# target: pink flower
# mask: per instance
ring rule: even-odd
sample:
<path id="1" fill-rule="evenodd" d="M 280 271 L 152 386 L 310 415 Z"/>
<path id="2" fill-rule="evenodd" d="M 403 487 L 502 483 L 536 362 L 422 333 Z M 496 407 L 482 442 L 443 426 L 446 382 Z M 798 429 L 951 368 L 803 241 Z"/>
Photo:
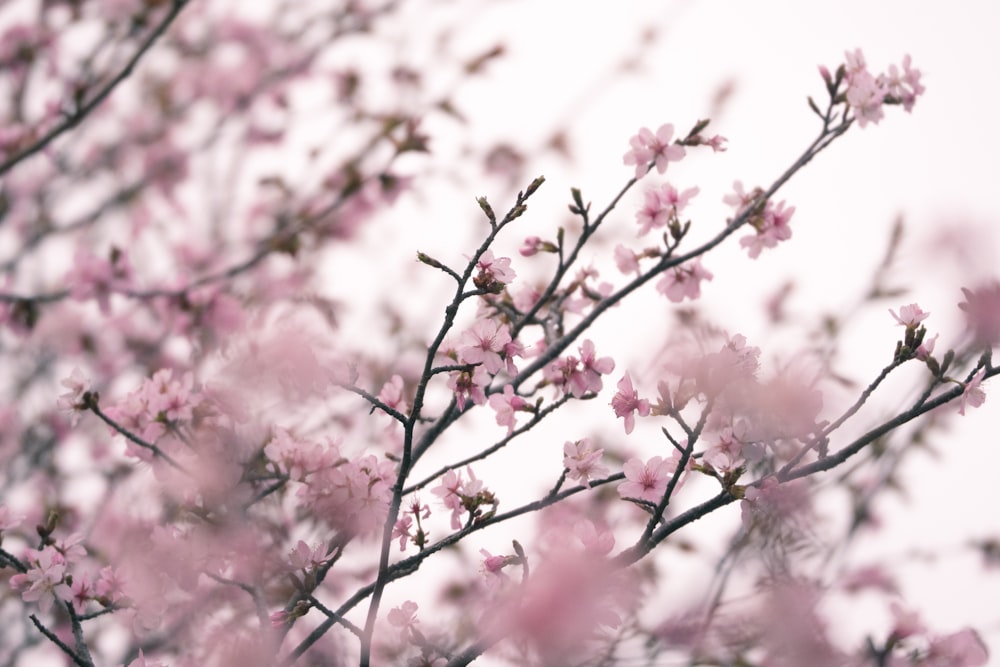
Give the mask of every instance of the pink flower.
<path id="1" fill-rule="evenodd" d="M 888 74 L 881 74 L 875 77 L 868 69 L 863 55 L 860 50 L 846 54 L 847 90 L 845 95 L 847 103 L 854 113 L 860 127 L 865 127 L 868 122 L 877 123 L 884 117 L 883 104 L 901 104 L 907 112 L 911 111 L 917 97 L 926 90 L 920 82 L 921 72 L 911 67 L 910 55 L 904 57 L 902 73 L 896 66 L 890 66 Z"/>
<path id="2" fill-rule="evenodd" d="M 509 330 L 508 326 L 492 319 L 480 320 L 475 321 L 471 329 L 465 331 L 462 335 L 457 350 L 460 359 L 463 363 L 472 364 L 481 364 L 489 374 L 497 374 L 505 364 L 500 354 L 511 341 Z"/>
<path id="3" fill-rule="evenodd" d="M 901 306 L 898 316 L 892 309 L 888 309 L 890 313 L 899 324 L 908 328 L 914 328 L 922 321 L 928 317 L 930 313 L 924 311 L 915 303 Z"/>
<path id="4" fill-rule="evenodd" d="M 412 601 L 408 600 L 401 605 L 390 610 L 387 615 L 387 619 L 390 624 L 402 630 L 407 630 L 417 623 L 416 614 L 418 610 L 418 605 Z"/>
<path id="5" fill-rule="evenodd" d="M 573 356 L 569 356 L 557 359 L 544 368 L 544 375 L 547 380 L 561 388 L 564 392 L 579 398 L 584 396 L 589 392 L 597 393 L 604 387 L 600 376 L 611 372 L 614 368 L 614 361 L 609 357 L 597 358 L 593 343 L 588 338 L 579 349 L 581 356 L 580 360 Z"/>
<path id="6" fill-rule="evenodd" d="M 74 368 L 70 376 L 62 380 L 60 384 L 71 391 L 61 394 L 57 402 L 57 407 L 61 410 L 70 413 L 71 426 L 75 426 L 85 408 L 82 401 L 83 394 L 90 389 L 90 380 L 85 377 L 79 368 Z"/>
<path id="7" fill-rule="evenodd" d="M 863 128 L 870 122 L 876 124 L 884 117 L 883 104 L 886 92 L 876 79 L 868 71 L 862 71 L 848 76 L 848 88 L 846 94 L 847 103 L 853 111 L 858 122 L 859 127 Z"/>
<path id="8" fill-rule="evenodd" d="M 378 395 L 379 400 L 389 407 L 405 413 L 406 405 L 403 398 L 404 381 L 401 376 L 394 374 L 383 386 Z"/>
<path id="9" fill-rule="evenodd" d="M 988 663 L 989 655 L 985 645 L 977 633 L 969 627 L 955 633 L 932 639 L 926 663 L 927 667 L 979 667 Z"/>
<path id="10" fill-rule="evenodd" d="M 659 173 L 664 173 L 670 161 L 679 161 L 686 153 L 684 147 L 670 144 L 674 131 L 674 126 L 670 124 L 665 124 L 660 126 L 655 135 L 649 129 L 644 127 L 640 129 L 639 133 L 630 139 L 631 149 L 623 156 L 623 163 L 627 165 L 635 165 L 635 178 L 640 178 L 649 171 L 649 163 L 655 161 L 655 165 Z"/>
<path id="11" fill-rule="evenodd" d="M 772 477 L 768 477 L 758 486 L 750 486 L 746 488 L 744 498 L 741 502 L 741 520 L 746 530 L 752 529 L 756 522 L 771 523 L 784 521 L 796 514 L 810 509 L 810 500 L 806 485 L 798 481 L 780 483 Z"/>
<path id="12" fill-rule="evenodd" d="M 433 494 L 439 496 L 444 506 L 452 511 L 451 525 L 454 530 L 462 528 L 461 515 L 467 511 L 471 514 L 476 511 L 477 504 L 490 503 L 496 504 L 495 497 L 474 474 L 470 466 L 466 470 L 469 476 L 469 480 L 463 480 L 460 472 L 450 470 L 443 475 L 438 486 L 430 490 Z"/>
<path id="13" fill-rule="evenodd" d="M 715 135 L 708 139 L 703 139 L 702 143 L 711 147 L 714 152 L 724 152 L 728 149 L 723 144 L 729 140 L 728 139 L 720 135 Z"/>
<path id="14" fill-rule="evenodd" d="M 754 259 L 758 257 L 762 249 L 775 247 L 779 242 L 787 240 L 792 237 L 792 231 L 788 224 L 795 211 L 795 207 L 785 208 L 785 202 L 783 201 L 776 205 L 768 200 L 761 214 L 752 216 L 750 223 L 756 230 L 755 234 L 739 239 L 741 246 L 748 248 L 748 255 Z"/>
<path id="15" fill-rule="evenodd" d="M 746 192 L 741 181 L 737 180 L 733 182 L 734 193 L 723 196 L 723 203 L 733 206 L 736 211 L 737 215 L 743 211 L 749 204 L 751 204 L 759 193 L 759 190 L 754 190 L 749 193 Z"/>
<path id="16" fill-rule="evenodd" d="M 644 235 L 654 228 L 661 228 L 667 225 L 670 220 L 671 214 L 671 210 L 663 205 L 658 190 L 647 190 L 644 196 L 644 205 L 636 212 L 636 220 L 640 227 L 638 234 L 640 236 Z"/>
<path id="17" fill-rule="evenodd" d="M 491 250 L 486 250 L 480 257 L 476 265 L 478 273 L 473 282 L 478 288 L 487 290 L 496 285 L 502 286 L 508 284 L 514 280 L 516 274 L 510 266 L 511 260 L 505 257 L 495 258 Z"/>
<path id="18" fill-rule="evenodd" d="M 910 112 L 915 103 L 916 98 L 925 92 L 925 87 L 920 83 L 921 71 L 911 68 L 911 56 L 905 55 L 903 62 L 903 70 L 902 75 L 895 65 L 891 65 L 888 74 L 879 76 L 879 81 L 886 91 L 886 102 L 895 102 L 903 105 L 905 111 Z"/>
<path id="19" fill-rule="evenodd" d="M 639 236 L 644 235 L 654 228 L 662 228 L 672 221 L 676 220 L 688 203 L 700 190 L 696 187 L 687 189 L 683 193 L 679 193 L 672 185 L 666 183 L 657 189 L 652 189 L 646 192 L 644 205 L 636 214 L 637 221 L 640 225 Z"/>
<path id="20" fill-rule="evenodd" d="M 639 256 L 633 251 L 618 243 L 614 251 L 614 259 L 617 267 L 622 274 L 634 273 L 637 275 L 640 273 L 639 262 L 638 263 Z"/>
<path id="21" fill-rule="evenodd" d="M 464 510 L 462 504 L 461 492 L 462 482 L 461 474 L 453 470 L 450 470 L 442 476 L 438 486 L 431 490 L 432 494 L 439 496 L 443 505 L 448 509 L 452 509 L 452 519 L 451 524 L 453 529 L 457 530 L 461 528 L 461 524 L 460 517 Z"/>
<path id="22" fill-rule="evenodd" d="M 503 568 L 508 564 L 508 558 L 505 556 L 493 555 L 485 549 L 480 549 L 480 552 L 483 557 L 482 570 L 484 573 L 488 573 L 496 575 L 500 573 Z"/>
<path id="23" fill-rule="evenodd" d="M 86 574 L 74 577 L 71 587 L 72 595 L 71 600 L 74 610 L 77 614 L 83 614 L 85 610 L 87 602 L 93 598 L 92 584 Z"/>
<path id="24" fill-rule="evenodd" d="M 457 404 L 460 410 L 464 409 L 469 399 L 476 405 L 482 405 L 486 403 L 485 388 L 490 384 L 490 377 L 484 367 L 480 365 L 475 367 L 472 371 L 454 371 L 449 376 L 447 386 L 453 390 Z"/>
<path id="25" fill-rule="evenodd" d="M 543 242 L 539 236 L 530 236 L 525 238 L 522 246 L 519 250 L 519 252 L 522 256 L 527 257 L 537 254 L 543 245 Z"/>
<path id="26" fill-rule="evenodd" d="M 563 467 L 567 469 L 567 477 L 578 481 L 582 484 L 588 484 L 594 479 L 606 476 L 610 470 L 600 462 L 604 449 L 594 449 L 586 438 L 578 441 L 567 441 L 564 445 Z"/>
<path id="27" fill-rule="evenodd" d="M 648 501 L 655 504 L 660 502 L 667 488 L 673 469 L 670 461 L 665 460 L 657 455 L 644 463 L 636 457 L 626 461 L 623 468 L 627 480 L 616 487 L 621 498 L 631 498 Z"/>
<path id="28" fill-rule="evenodd" d="M 937 339 L 939 338 L 939 334 L 935 334 L 933 338 L 927 339 L 925 338 L 921 344 L 918 347 L 915 353 L 918 359 L 926 362 L 931 355 L 935 347 Z"/>
<path id="29" fill-rule="evenodd" d="M 985 368 L 981 368 L 965 385 L 961 398 L 961 402 L 959 414 L 964 416 L 966 407 L 969 406 L 975 408 L 980 407 L 985 401 L 986 396 L 984 391 L 980 386 L 985 374 Z"/>
<path id="30" fill-rule="evenodd" d="M 288 561 L 292 568 L 296 570 L 311 571 L 315 570 L 319 567 L 332 555 L 323 544 L 317 544 L 311 548 L 304 540 L 298 540 L 296 546 L 291 550 Z"/>
<path id="31" fill-rule="evenodd" d="M 624 417 L 625 434 L 630 434 L 634 428 L 636 411 L 642 417 L 648 416 L 650 412 L 650 406 L 648 400 L 638 398 L 637 392 L 633 387 L 629 373 L 627 371 L 617 385 L 618 391 L 613 397 L 610 404 L 617 417 Z"/>
<path id="32" fill-rule="evenodd" d="M 480 549 L 480 553 L 483 557 L 480 570 L 485 580 L 487 590 L 495 594 L 505 588 L 510 579 L 509 575 L 502 570 L 510 563 L 510 559 L 506 556 L 491 554 L 487 549 Z"/>
<path id="33" fill-rule="evenodd" d="M 118 603 L 124 596 L 122 582 L 116 569 L 110 566 L 106 566 L 100 571 L 98 580 L 95 585 L 95 590 L 98 597 L 108 601 L 109 603 L 114 604 Z"/>
<path id="34" fill-rule="evenodd" d="M 572 391 L 575 396 L 580 397 L 589 392 L 597 393 L 601 391 L 603 384 L 600 376 L 611 373 L 615 367 L 615 362 L 609 357 L 597 358 L 595 347 L 592 341 L 587 338 L 579 349 L 582 368 L 571 380 L 571 384 L 575 386 Z"/>
<path id="35" fill-rule="evenodd" d="M 271 627 L 277 629 L 281 629 L 290 623 L 293 618 L 292 614 L 282 609 L 274 612 L 269 615 L 269 622 Z"/>
<path id="36" fill-rule="evenodd" d="M 522 398 L 516 395 L 512 385 L 508 384 L 504 386 L 503 394 L 494 394 L 489 397 L 489 404 L 497 412 L 496 417 L 497 425 L 508 426 L 508 436 L 512 433 L 516 425 L 516 411 L 520 410 L 526 406 L 527 402 Z"/>
<path id="37" fill-rule="evenodd" d="M 993 283 L 973 290 L 961 288 L 966 300 L 957 305 L 965 314 L 967 322 L 967 327 L 972 333 L 977 344 L 993 346 L 1000 344 L 1000 282 Z"/>
<path id="38" fill-rule="evenodd" d="M 34 553 L 28 559 L 30 566 L 26 573 L 13 575 L 9 581 L 11 588 L 21 591 L 21 597 L 26 602 L 37 602 L 42 612 L 48 612 L 56 601 L 71 601 L 74 593 L 66 581 L 66 562 L 64 557 L 50 545 Z"/>
<path id="39" fill-rule="evenodd" d="M 158 420 L 161 416 L 169 421 L 190 421 L 193 416 L 193 410 L 201 401 L 201 395 L 193 390 L 193 375 L 189 372 L 185 373 L 180 380 L 174 379 L 172 369 L 161 369 L 154 374 L 152 378 L 144 382 L 142 389 L 145 395 L 150 417 L 154 420 Z"/>
<path id="40" fill-rule="evenodd" d="M 711 281 L 714 275 L 702 266 L 700 259 L 695 259 L 681 266 L 676 267 L 666 271 L 656 285 L 656 289 L 667 297 L 671 302 L 678 303 L 686 298 L 694 300 L 700 297 L 700 283 L 705 280 Z"/>
<path id="41" fill-rule="evenodd" d="M 53 545 L 58 552 L 63 556 L 67 564 L 72 564 L 77 562 L 87 554 L 86 548 L 82 544 L 85 536 L 81 533 L 74 533 L 66 538 L 55 540 Z"/>
<path id="42" fill-rule="evenodd" d="M 593 555 L 602 556 L 607 556 L 613 548 L 615 543 L 615 538 L 613 532 L 606 527 L 598 528 L 592 521 L 584 519 L 580 521 L 575 525 L 574 532 L 586 551 Z"/>
<path id="43" fill-rule="evenodd" d="M 745 436 L 746 424 L 742 419 L 736 427 L 727 427 L 723 428 L 717 441 L 708 448 L 704 454 L 703 461 L 709 464 L 718 471 L 727 472 L 735 469 L 742 465 L 744 461 L 742 454 L 742 445 L 741 436 Z"/>

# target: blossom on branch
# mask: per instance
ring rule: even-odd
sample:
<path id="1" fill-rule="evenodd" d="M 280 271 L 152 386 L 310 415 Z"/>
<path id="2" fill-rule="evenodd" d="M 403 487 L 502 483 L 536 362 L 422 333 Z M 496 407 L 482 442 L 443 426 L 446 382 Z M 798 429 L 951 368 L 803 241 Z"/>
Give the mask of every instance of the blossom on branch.
<path id="1" fill-rule="evenodd" d="M 965 385 L 961 398 L 959 414 L 964 416 L 966 407 L 978 408 L 985 402 L 986 395 L 984 390 L 980 386 L 985 376 L 985 368 L 980 368 Z"/>
<path id="2" fill-rule="evenodd" d="M 635 412 L 644 417 L 649 415 L 651 408 L 647 399 L 639 399 L 637 391 L 633 387 L 630 375 L 627 371 L 617 385 L 618 392 L 613 396 L 610 404 L 617 417 L 624 417 L 624 426 L 626 434 L 630 434 L 634 428 L 635 422 Z"/>
<path id="3" fill-rule="evenodd" d="M 901 306 L 898 315 L 891 309 L 888 311 L 899 324 L 908 328 L 915 328 L 921 322 L 928 317 L 931 313 L 922 310 L 916 303 Z"/>
<path id="4" fill-rule="evenodd" d="M 563 465 L 567 472 L 567 477 L 578 481 L 582 484 L 591 484 L 593 480 L 607 475 L 610 470 L 600 462 L 604 452 L 603 448 L 594 449 L 588 439 L 573 441 L 567 441 L 563 448 Z"/>
<path id="5" fill-rule="evenodd" d="M 699 191 L 699 187 L 692 187 L 680 193 L 669 183 L 664 183 L 660 188 L 648 190 L 644 197 L 644 205 L 636 214 L 637 221 L 640 226 L 638 235 L 643 236 L 653 229 L 663 228 L 672 222 L 678 221 L 680 215 L 689 202 Z"/>
<path id="6" fill-rule="evenodd" d="M 639 458 L 632 458 L 625 462 L 623 469 L 626 480 L 617 486 L 617 491 L 622 498 L 643 500 L 655 504 L 661 500 L 676 466 L 669 460 L 665 460 L 659 456 L 654 456 L 644 463 Z"/>
<path id="7" fill-rule="evenodd" d="M 672 302 L 679 303 L 685 299 L 696 300 L 701 296 L 700 287 L 702 281 L 711 281 L 715 276 L 702 265 L 700 259 L 693 259 L 680 266 L 675 267 L 666 271 L 656 285 L 656 290 L 663 294 Z"/>
<path id="8" fill-rule="evenodd" d="M 589 393 L 599 393 L 604 386 L 600 375 L 605 375 L 613 371 L 615 366 L 613 359 L 609 357 L 597 358 L 595 347 L 592 341 L 587 338 L 579 348 L 580 358 L 571 355 L 557 359 L 546 366 L 543 372 L 546 380 L 557 386 L 564 392 L 577 398 L 581 398 Z"/>
<path id="9" fill-rule="evenodd" d="M 62 380 L 60 384 L 71 391 L 61 394 L 57 402 L 57 406 L 60 410 L 70 413 L 71 426 L 75 426 L 86 407 L 83 401 L 83 396 L 90 388 L 90 380 L 84 376 L 80 368 L 74 368 L 70 376 Z"/>
<path id="10" fill-rule="evenodd" d="M 11 588 L 21 592 L 22 599 L 26 602 L 37 602 L 42 612 L 48 612 L 56 601 L 70 602 L 73 598 L 73 592 L 67 581 L 67 560 L 53 546 L 47 546 L 31 553 L 28 558 L 30 566 L 26 573 L 13 575 L 9 581 Z"/>
<path id="11" fill-rule="evenodd" d="M 795 207 L 785 208 L 785 201 L 775 205 L 769 199 L 760 213 L 756 213 L 750 217 L 748 224 L 756 230 L 755 234 L 740 238 L 740 245 L 748 249 L 748 254 L 752 259 L 756 259 L 764 248 L 774 248 L 779 242 L 791 239 L 792 231 L 789 225 L 790 220 L 795 211 Z"/>
<path id="12" fill-rule="evenodd" d="M 655 162 L 656 169 L 661 174 L 665 172 L 669 162 L 675 162 L 683 158 L 686 152 L 683 146 L 670 143 L 674 133 L 674 126 L 670 124 L 665 124 L 660 126 L 655 134 L 647 128 L 641 128 L 638 134 L 633 136 L 630 140 L 631 149 L 624 154 L 623 161 L 625 165 L 635 165 L 635 178 L 640 178 L 649 171 L 651 162 Z"/>
<path id="13" fill-rule="evenodd" d="M 480 319 L 473 324 L 472 328 L 465 331 L 462 335 L 457 350 L 460 360 L 467 364 L 481 364 L 484 369 L 492 375 L 498 373 L 504 366 L 504 361 L 501 354 L 505 352 L 507 345 L 512 342 L 508 326 L 493 319 Z"/>
<path id="14" fill-rule="evenodd" d="M 522 398 L 514 393 L 514 389 L 512 385 L 508 384 L 504 386 L 503 393 L 499 394 L 492 394 L 489 398 L 490 407 L 496 411 L 496 421 L 498 425 L 507 426 L 509 436 L 513 431 L 516 425 L 516 412 L 527 406 L 527 402 Z"/>

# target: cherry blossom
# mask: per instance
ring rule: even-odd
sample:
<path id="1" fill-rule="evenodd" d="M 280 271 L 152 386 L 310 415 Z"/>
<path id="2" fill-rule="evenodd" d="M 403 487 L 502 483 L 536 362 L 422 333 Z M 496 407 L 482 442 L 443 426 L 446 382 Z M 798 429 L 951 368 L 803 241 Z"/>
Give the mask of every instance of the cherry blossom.
<path id="1" fill-rule="evenodd" d="M 394 374 L 383 386 L 378 395 L 379 400 L 383 402 L 386 406 L 401 412 L 405 412 L 406 408 L 406 404 L 403 398 L 404 381 L 400 375 Z"/>
<path id="2" fill-rule="evenodd" d="M 84 393 L 90 389 L 90 380 L 84 376 L 82 371 L 78 368 L 74 368 L 71 374 L 68 378 L 62 380 L 60 384 L 70 390 L 70 391 L 60 395 L 56 405 L 59 409 L 70 413 L 70 417 L 71 425 L 75 426 L 78 422 L 82 412 L 85 408 L 82 400 Z"/>
<path id="3" fill-rule="evenodd" d="M 386 618 L 390 624 L 404 631 L 408 630 L 419 622 L 416 618 L 418 607 L 417 603 L 407 599 L 402 605 L 395 607 L 389 611 Z"/>
<path id="4" fill-rule="evenodd" d="M 497 374 L 504 366 L 504 361 L 501 354 L 512 341 L 507 325 L 491 319 L 484 320 L 480 319 L 475 322 L 471 328 L 463 333 L 457 351 L 462 362 L 469 364 L 481 364 L 486 371 L 491 374 Z"/>
<path id="5" fill-rule="evenodd" d="M 645 193 L 644 206 L 635 214 L 640 227 L 638 235 L 643 236 L 653 229 L 662 228 L 672 221 L 676 221 L 688 203 L 699 191 L 699 187 L 692 187 L 680 193 L 668 182 L 656 189 L 649 190 Z"/>
<path id="6" fill-rule="evenodd" d="M 522 246 L 519 250 L 520 254 L 525 257 L 529 257 L 537 254 L 544 245 L 544 242 L 537 236 L 530 236 L 525 238 Z"/>
<path id="7" fill-rule="evenodd" d="M 616 416 L 624 418 L 625 433 L 630 434 L 634 428 L 636 413 L 644 417 L 650 415 L 650 405 L 647 399 L 638 399 L 638 393 L 633 387 L 630 375 L 627 371 L 617 385 L 618 392 L 612 397 L 611 404 Z"/>
<path id="8" fill-rule="evenodd" d="M 567 472 L 567 477 L 578 481 L 582 484 L 591 484 L 593 480 L 607 476 L 609 469 L 600 462 L 605 450 L 599 448 L 595 449 L 587 439 L 568 441 L 563 446 L 563 465 Z"/>
<path id="9" fill-rule="evenodd" d="M 616 265 L 620 272 L 627 275 L 631 273 L 640 274 L 640 269 L 638 259 L 640 258 L 635 252 L 627 248 L 623 244 L 618 244 L 614 251 L 614 257 Z"/>
<path id="10" fill-rule="evenodd" d="M 516 425 L 516 412 L 527 406 L 527 402 L 522 398 L 515 394 L 513 386 L 509 384 L 504 386 L 503 393 L 499 394 L 493 394 L 488 398 L 490 406 L 496 411 L 496 421 L 498 425 L 507 426 L 509 436 L 512 433 Z"/>
<path id="11" fill-rule="evenodd" d="M 547 380 L 558 386 L 566 393 L 578 398 L 585 396 L 588 392 L 599 393 L 603 387 L 601 376 L 612 372 L 614 368 L 614 361 L 609 357 L 597 358 L 593 342 L 588 339 L 579 347 L 580 358 L 571 355 L 555 360 L 544 369 L 544 373 Z"/>
<path id="12" fill-rule="evenodd" d="M 761 193 L 760 189 L 755 189 L 749 192 L 746 192 L 742 183 L 739 179 L 733 182 L 733 188 L 734 192 L 723 197 L 722 201 L 735 209 L 737 215 L 741 214 Z"/>
<path id="13" fill-rule="evenodd" d="M 451 526 L 455 531 L 462 527 L 461 515 L 468 512 L 471 520 L 481 515 L 481 505 L 490 505 L 495 508 L 497 502 L 496 498 L 475 475 L 470 466 L 465 468 L 470 479 L 463 480 L 461 473 L 454 470 L 449 470 L 441 477 L 438 485 L 431 490 L 433 494 L 439 496 L 443 505 L 448 509 L 452 509 Z"/>
<path id="14" fill-rule="evenodd" d="M 743 445 L 741 438 L 746 436 L 746 421 L 740 420 L 735 427 L 726 427 L 720 432 L 718 437 L 715 441 L 704 453 L 703 460 L 716 470 L 722 472 L 732 471 L 743 465 Z"/>
<path id="15" fill-rule="evenodd" d="M 311 546 L 303 540 L 298 540 L 295 547 L 291 550 L 288 559 L 289 564 L 296 570 L 311 571 L 316 569 L 333 554 L 322 544 L 316 544 Z"/>
<path id="16" fill-rule="evenodd" d="M 48 612 L 56 601 L 70 602 L 73 598 L 73 591 L 66 581 L 66 560 L 54 547 L 48 546 L 31 553 L 28 559 L 31 566 L 26 573 L 13 575 L 10 579 L 10 584 L 13 589 L 20 590 L 22 599 L 26 602 L 37 602 L 41 611 Z"/>
<path id="17" fill-rule="evenodd" d="M 487 401 L 485 390 L 491 379 L 486 369 L 480 365 L 471 370 L 455 371 L 449 374 L 448 387 L 452 389 L 459 409 L 464 409 L 470 399 L 474 405 L 484 405 Z"/>
<path id="18" fill-rule="evenodd" d="M 954 633 L 932 639 L 925 664 L 929 667 L 980 667 L 987 664 L 989 660 L 989 655 L 982 640 L 974 630 L 967 628 Z"/>
<path id="19" fill-rule="evenodd" d="M 615 538 L 613 532 L 606 526 L 600 527 L 590 520 L 584 519 L 576 523 L 574 527 L 574 532 L 586 551 L 597 556 L 608 556 L 613 549 L 615 544 Z"/>
<path id="20" fill-rule="evenodd" d="M 960 402 L 959 414 L 964 416 L 966 407 L 971 407 L 975 408 L 979 407 L 985 402 L 986 396 L 985 392 L 980 385 L 985 376 L 985 368 L 980 368 L 965 385 Z"/>
<path id="21" fill-rule="evenodd" d="M 487 250 L 480 257 L 476 265 L 478 272 L 474 278 L 474 282 L 476 286 L 487 291 L 494 291 L 497 286 L 501 287 L 515 280 L 516 274 L 510 266 L 511 260 L 506 257 L 495 258 L 492 250 Z"/>
<path id="22" fill-rule="evenodd" d="M 675 162 L 683 158 L 686 152 L 683 146 L 670 143 L 674 133 L 674 126 L 670 124 L 664 124 L 659 127 L 655 134 L 649 129 L 644 127 L 640 129 L 639 133 L 630 139 L 631 149 L 622 157 L 625 165 L 635 165 L 635 178 L 640 178 L 649 171 L 650 163 L 654 161 L 658 172 L 664 174 L 669 162 Z"/>
<path id="23" fill-rule="evenodd" d="M 702 266 L 700 259 L 693 259 L 682 265 L 666 271 L 656 285 L 656 289 L 667 297 L 671 302 L 678 303 L 685 299 L 696 300 L 701 296 L 700 286 L 702 281 L 711 281 L 714 275 Z"/>
<path id="24" fill-rule="evenodd" d="M 755 234 L 740 238 L 740 245 L 748 249 L 749 258 L 756 259 L 764 248 L 773 248 L 780 242 L 791 238 L 792 232 L 788 224 L 795 211 L 795 207 L 785 208 L 784 200 L 775 206 L 769 199 L 762 212 L 751 218 L 750 223 L 756 230 Z"/>
<path id="25" fill-rule="evenodd" d="M 887 91 L 887 98 L 898 100 L 906 112 L 911 112 L 917 98 L 925 92 L 925 87 L 920 83 L 921 71 L 911 68 L 911 55 L 905 54 L 902 64 L 902 72 L 894 65 L 890 65 L 888 74 L 880 75 L 881 82 Z"/>
<path id="26" fill-rule="evenodd" d="M 654 456 L 644 463 L 639 458 L 632 458 L 626 461 L 623 467 L 626 481 L 618 485 L 617 490 L 621 498 L 632 498 L 646 501 L 655 504 L 660 502 L 666 490 L 674 469 L 669 460 L 665 460 L 659 456 Z"/>
<path id="27" fill-rule="evenodd" d="M 889 312 L 899 324 L 908 328 L 915 328 L 921 322 L 928 317 L 930 313 L 922 310 L 916 303 L 912 303 L 900 307 L 898 316 L 891 308 Z"/>

